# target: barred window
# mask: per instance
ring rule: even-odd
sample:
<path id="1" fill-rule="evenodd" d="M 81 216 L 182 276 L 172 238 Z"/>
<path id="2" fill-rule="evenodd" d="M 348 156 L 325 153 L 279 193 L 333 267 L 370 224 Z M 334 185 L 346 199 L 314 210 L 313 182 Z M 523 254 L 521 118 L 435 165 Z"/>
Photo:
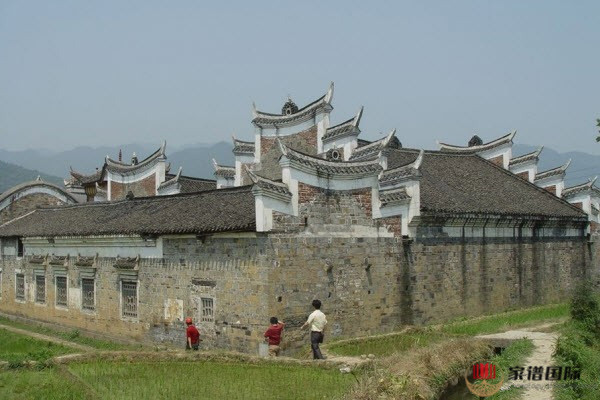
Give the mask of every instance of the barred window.
<path id="1" fill-rule="evenodd" d="M 212 298 L 201 298 L 202 306 L 201 322 L 213 322 L 214 320 L 214 303 Z"/>
<path id="2" fill-rule="evenodd" d="M 45 303 L 46 299 L 45 275 L 36 275 L 35 278 L 35 289 L 36 287 L 35 295 L 35 299 L 36 303 Z"/>
<path id="3" fill-rule="evenodd" d="M 15 296 L 17 300 L 25 300 L 25 279 L 24 274 L 16 274 L 15 292 Z"/>
<path id="4" fill-rule="evenodd" d="M 95 311 L 95 280 L 90 278 L 82 278 L 81 282 L 82 298 L 82 310 Z"/>
<path id="5" fill-rule="evenodd" d="M 24 245 L 20 237 L 17 240 L 17 257 L 23 257 L 24 255 Z"/>
<path id="6" fill-rule="evenodd" d="M 67 307 L 67 277 L 61 276 L 57 276 L 55 281 L 56 291 L 56 306 L 62 306 Z"/>
<path id="7" fill-rule="evenodd" d="M 121 281 L 121 294 L 122 316 L 127 317 L 137 318 L 138 314 L 137 305 L 138 307 L 137 290 L 137 282 L 125 281 Z"/>

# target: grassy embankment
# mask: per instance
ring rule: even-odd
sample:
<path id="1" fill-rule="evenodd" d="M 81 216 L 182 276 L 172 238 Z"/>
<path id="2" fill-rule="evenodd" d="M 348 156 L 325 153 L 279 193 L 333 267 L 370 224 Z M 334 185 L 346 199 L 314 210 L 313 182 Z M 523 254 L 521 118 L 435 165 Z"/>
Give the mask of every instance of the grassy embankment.
<path id="1" fill-rule="evenodd" d="M 424 347 L 445 340 L 467 336 L 506 331 L 529 325 L 534 325 L 543 322 L 553 322 L 560 321 L 569 316 L 569 306 L 565 304 L 556 304 L 552 305 L 542 306 L 469 319 L 465 318 L 442 325 L 423 328 L 412 328 L 404 332 L 378 336 L 370 338 L 360 338 L 335 342 L 325 346 L 330 352 L 337 355 L 356 356 L 371 354 L 378 356 L 384 356 L 414 348 Z"/>
<path id="2" fill-rule="evenodd" d="M 115 350 L 142 350 L 144 346 L 140 345 L 118 343 L 107 340 L 102 340 L 86 336 L 82 334 L 77 330 L 63 331 L 56 330 L 40 324 L 19 322 L 0 316 L 0 324 L 10 326 L 45 335 L 65 340 L 79 344 L 89 346 L 98 350 L 112 351 Z"/>
<path id="3" fill-rule="evenodd" d="M 28 336 L 19 335 L 0 328 L 0 361 L 7 361 L 11 366 L 15 367 L 20 365 L 27 361 L 36 361 L 43 362 L 55 356 L 76 352 L 73 349 L 57 344 L 50 342 L 35 339 Z"/>
<path id="4" fill-rule="evenodd" d="M 566 367 L 581 367 L 581 379 L 569 381 L 560 381 L 556 383 L 554 393 L 555 400 L 573 400 L 577 399 L 588 400 L 595 400 L 600 399 L 600 294 L 590 286 L 586 285 L 578 289 L 571 303 L 571 318 L 560 330 L 561 335 L 558 341 L 555 357 L 556 365 Z"/>

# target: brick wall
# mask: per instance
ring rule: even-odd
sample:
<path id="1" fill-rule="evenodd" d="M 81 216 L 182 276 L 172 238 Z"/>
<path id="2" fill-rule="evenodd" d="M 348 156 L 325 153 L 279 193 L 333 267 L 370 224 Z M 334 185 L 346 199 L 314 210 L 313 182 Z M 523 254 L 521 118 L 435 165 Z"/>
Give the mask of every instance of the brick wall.
<path id="1" fill-rule="evenodd" d="M 528 171 L 525 171 L 521 172 L 516 174 L 516 175 L 526 180 L 530 179 L 529 178 L 529 174 Z"/>
<path id="2" fill-rule="evenodd" d="M 556 185 L 553 185 L 549 186 L 544 188 L 544 189 L 553 194 L 556 195 Z"/>
<path id="3" fill-rule="evenodd" d="M 502 155 L 489 159 L 489 161 L 501 167 L 503 167 L 504 166 L 503 161 L 503 156 Z"/>
<path id="4" fill-rule="evenodd" d="M 39 207 L 46 206 L 54 206 L 65 203 L 51 195 L 43 193 L 36 193 L 34 194 L 30 194 L 17 199 L 5 208 L 0 211 L 0 225 L 8 221 L 25 214 Z"/>
<path id="5" fill-rule="evenodd" d="M 155 174 L 136 182 L 124 184 L 112 181 L 110 182 L 111 188 L 111 200 L 120 200 L 125 199 L 127 194 L 129 191 L 133 192 L 135 197 L 141 197 L 152 196 L 156 195 L 156 175 Z"/>

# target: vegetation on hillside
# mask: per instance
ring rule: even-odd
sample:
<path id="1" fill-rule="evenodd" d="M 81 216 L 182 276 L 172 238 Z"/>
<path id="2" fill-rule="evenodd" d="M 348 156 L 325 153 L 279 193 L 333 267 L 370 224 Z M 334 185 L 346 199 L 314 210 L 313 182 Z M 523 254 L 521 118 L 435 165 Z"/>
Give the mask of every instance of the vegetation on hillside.
<path id="1" fill-rule="evenodd" d="M 58 177 L 42 173 L 36 170 L 31 170 L 12 164 L 0 161 L 0 193 L 1 193 L 21 183 L 33 180 L 40 176 L 42 180 L 61 186 L 63 186 L 63 179 Z"/>

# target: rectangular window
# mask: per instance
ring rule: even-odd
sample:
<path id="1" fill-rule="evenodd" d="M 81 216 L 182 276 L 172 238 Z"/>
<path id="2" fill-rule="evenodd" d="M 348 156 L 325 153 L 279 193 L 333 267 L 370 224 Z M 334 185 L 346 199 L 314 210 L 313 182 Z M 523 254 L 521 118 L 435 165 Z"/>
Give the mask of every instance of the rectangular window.
<path id="1" fill-rule="evenodd" d="M 55 278 L 56 294 L 56 305 L 59 306 L 67 307 L 67 277 L 62 276 L 58 276 Z"/>
<path id="2" fill-rule="evenodd" d="M 46 299 L 45 275 L 35 275 L 35 299 L 36 303 L 41 303 L 41 304 L 45 303 Z"/>
<path id="3" fill-rule="evenodd" d="M 88 278 L 82 278 L 81 282 L 82 296 L 82 310 L 95 311 L 95 280 Z"/>
<path id="4" fill-rule="evenodd" d="M 137 282 L 125 281 L 121 281 L 121 294 L 122 316 L 125 317 L 137 318 L 138 314 L 137 308 L 138 304 L 137 293 Z"/>
<path id="5" fill-rule="evenodd" d="M 212 298 L 201 298 L 202 306 L 201 322 L 214 322 L 214 303 Z"/>
<path id="6" fill-rule="evenodd" d="M 16 274 L 15 289 L 15 299 L 24 301 L 25 299 L 25 279 L 24 274 Z"/>
<path id="7" fill-rule="evenodd" d="M 19 257 L 23 257 L 24 253 L 24 245 L 21 239 L 19 237 L 17 240 L 17 256 Z"/>

